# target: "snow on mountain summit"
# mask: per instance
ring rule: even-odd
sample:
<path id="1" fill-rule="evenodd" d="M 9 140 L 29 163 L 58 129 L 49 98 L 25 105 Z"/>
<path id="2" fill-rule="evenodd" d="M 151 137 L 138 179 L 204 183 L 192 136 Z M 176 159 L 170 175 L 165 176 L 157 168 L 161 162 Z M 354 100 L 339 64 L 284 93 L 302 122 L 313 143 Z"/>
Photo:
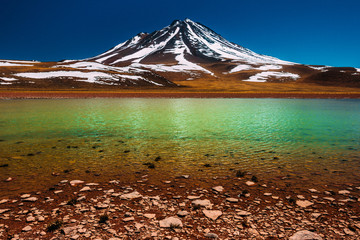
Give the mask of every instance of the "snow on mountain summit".
<path id="1" fill-rule="evenodd" d="M 236 44 L 230 42 L 209 28 L 199 23 L 193 21 L 188 18 L 182 21 L 178 20 L 173 21 L 170 25 L 158 31 L 151 33 L 141 33 L 98 56 L 88 59 L 94 60 L 100 63 L 116 66 L 131 66 L 150 68 L 155 70 L 174 71 L 182 70 L 187 71 L 195 70 L 212 73 L 199 65 L 204 63 L 219 62 L 236 62 L 244 64 L 260 65 L 269 64 L 293 64 L 270 56 L 258 54 L 248 49 Z"/>

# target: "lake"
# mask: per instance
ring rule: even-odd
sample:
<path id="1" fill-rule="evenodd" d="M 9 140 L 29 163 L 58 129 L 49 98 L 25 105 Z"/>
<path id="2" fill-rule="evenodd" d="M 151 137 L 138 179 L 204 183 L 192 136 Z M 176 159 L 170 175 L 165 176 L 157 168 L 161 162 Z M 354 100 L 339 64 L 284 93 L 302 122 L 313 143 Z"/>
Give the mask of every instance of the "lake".
<path id="1" fill-rule="evenodd" d="M 195 179 L 234 176 L 237 171 L 248 172 L 260 178 L 275 181 L 287 179 L 295 185 L 306 187 L 348 183 L 360 183 L 360 100 L 307 99 L 167 99 L 127 98 L 129 99 L 69 99 L 47 100 L 0 100 L 0 180 L 13 179 L 0 185 L 0 197 L 49 187 L 63 179 L 81 179 L 91 181 L 106 181 L 111 179 L 136 180 L 135 173 L 154 174 L 160 179 L 189 173 Z"/>

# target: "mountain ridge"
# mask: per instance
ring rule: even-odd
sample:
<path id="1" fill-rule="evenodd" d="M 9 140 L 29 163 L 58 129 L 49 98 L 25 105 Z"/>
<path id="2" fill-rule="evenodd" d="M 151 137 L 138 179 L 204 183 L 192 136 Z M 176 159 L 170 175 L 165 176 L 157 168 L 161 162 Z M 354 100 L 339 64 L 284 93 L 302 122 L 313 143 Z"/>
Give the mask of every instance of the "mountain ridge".
<path id="1" fill-rule="evenodd" d="M 110 87 L 168 87 L 193 86 L 192 81 L 198 81 L 206 88 L 215 84 L 231 83 L 231 86 L 242 83 L 262 83 L 266 82 L 281 83 L 309 83 L 323 85 L 360 87 L 360 69 L 352 68 L 340 68 L 325 66 L 306 65 L 282 60 L 274 57 L 260 54 L 235 43 L 230 42 L 205 25 L 188 19 L 182 20 L 175 20 L 169 25 L 159 30 L 148 33 L 141 32 L 131 38 L 96 56 L 81 60 L 68 60 L 54 63 L 4 60 L 0 61 L 0 86 L 53 87 L 85 88 L 89 86 Z"/>

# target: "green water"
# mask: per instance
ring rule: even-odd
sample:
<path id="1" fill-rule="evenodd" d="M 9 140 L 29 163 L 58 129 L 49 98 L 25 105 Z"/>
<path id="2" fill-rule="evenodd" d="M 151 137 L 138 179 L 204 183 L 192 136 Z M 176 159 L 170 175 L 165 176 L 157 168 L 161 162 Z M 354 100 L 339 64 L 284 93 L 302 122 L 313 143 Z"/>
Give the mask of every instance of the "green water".
<path id="1" fill-rule="evenodd" d="M 75 100 L 16 100 L 0 101 L 0 165 L 8 163 L 9 167 L 0 167 L 0 181 L 9 177 L 15 178 L 12 182 L 1 184 L 0 193 L 18 192 L 64 179 L 77 178 L 90 179 L 132 178 L 134 171 L 148 169 L 142 163 L 153 162 L 157 156 L 162 157 L 153 171 L 165 177 L 170 175 L 189 174 L 209 177 L 231 175 L 236 170 L 250 171 L 264 178 L 274 178 L 280 176 L 300 176 L 305 181 L 318 184 L 337 182 L 355 182 L 360 180 L 360 100 L 270 99 L 77 99 Z M 51 172 L 60 173 L 58 177 L 51 176 Z M 212 167 L 203 167 L 207 163 Z"/>

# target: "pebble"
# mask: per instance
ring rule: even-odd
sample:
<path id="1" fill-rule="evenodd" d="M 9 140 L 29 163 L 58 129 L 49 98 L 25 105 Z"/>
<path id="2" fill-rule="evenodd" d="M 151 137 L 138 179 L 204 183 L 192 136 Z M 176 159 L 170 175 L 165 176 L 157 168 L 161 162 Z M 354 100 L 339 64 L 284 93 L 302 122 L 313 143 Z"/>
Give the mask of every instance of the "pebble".
<path id="1" fill-rule="evenodd" d="M 350 194 L 350 191 L 346 190 L 341 190 L 337 192 L 340 193 L 338 194 L 345 195 Z"/>
<path id="2" fill-rule="evenodd" d="M 251 213 L 247 211 L 241 210 L 240 209 L 237 213 L 237 215 L 242 216 L 247 216 L 251 215 Z"/>
<path id="3" fill-rule="evenodd" d="M 143 216 L 149 219 L 151 219 L 155 218 L 156 214 L 152 214 L 146 213 L 148 214 L 144 214 Z"/>
<path id="4" fill-rule="evenodd" d="M 222 212 L 218 210 L 203 210 L 204 215 L 209 218 L 213 220 L 215 220 L 221 216 L 222 214 Z"/>
<path id="5" fill-rule="evenodd" d="M 240 201 L 236 198 L 226 198 L 226 202 L 227 201 L 231 203 L 236 203 Z"/>
<path id="6" fill-rule="evenodd" d="M 91 191 L 91 188 L 88 186 L 83 187 L 81 190 L 80 188 L 80 192 Z"/>
<path id="7" fill-rule="evenodd" d="M 120 195 L 120 199 L 126 200 L 130 200 L 138 198 L 141 198 L 142 196 L 139 192 L 135 191 L 134 192 Z"/>
<path id="8" fill-rule="evenodd" d="M 217 239 L 218 237 L 218 235 L 214 233 L 206 233 L 204 236 L 204 237 L 213 239 Z"/>
<path id="9" fill-rule="evenodd" d="M 180 211 L 176 214 L 180 217 L 184 217 L 190 214 L 189 213 L 188 211 Z"/>
<path id="10" fill-rule="evenodd" d="M 303 230 L 296 232 L 294 235 L 289 238 L 289 240 L 322 240 L 322 238 L 317 234 L 316 233 L 305 230 Z"/>
<path id="11" fill-rule="evenodd" d="M 38 198 L 34 197 L 31 197 L 23 199 L 23 201 L 28 202 L 34 202 L 38 200 Z"/>
<path id="12" fill-rule="evenodd" d="M 205 200 L 201 200 L 197 199 L 199 200 L 194 200 L 192 203 L 193 206 L 202 207 L 206 207 L 211 206 L 211 204 L 210 200 L 206 199 Z"/>
<path id="13" fill-rule="evenodd" d="M 310 206 L 314 204 L 314 203 L 307 200 L 297 200 L 296 203 L 297 205 L 303 208 L 309 207 Z"/>
<path id="14" fill-rule="evenodd" d="M 221 186 L 216 186 L 211 189 L 215 190 L 217 192 L 221 192 L 225 189 Z"/>
<path id="15" fill-rule="evenodd" d="M 159 224 L 161 228 L 174 228 L 183 227 L 183 223 L 182 222 L 179 218 L 175 217 L 169 217 L 164 219 L 160 221 L 159 220 Z"/>
<path id="16" fill-rule="evenodd" d="M 31 226 L 27 226 L 22 229 L 23 232 L 27 232 L 32 230 L 32 227 Z"/>
<path id="17" fill-rule="evenodd" d="M 73 186 L 80 185 L 78 184 L 82 184 L 85 182 L 81 180 L 72 180 L 71 182 L 70 180 L 70 185 Z"/>
<path id="18" fill-rule="evenodd" d="M 255 182 L 251 181 L 247 181 L 245 184 L 248 186 L 252 186 L 255 185 Z"/>

